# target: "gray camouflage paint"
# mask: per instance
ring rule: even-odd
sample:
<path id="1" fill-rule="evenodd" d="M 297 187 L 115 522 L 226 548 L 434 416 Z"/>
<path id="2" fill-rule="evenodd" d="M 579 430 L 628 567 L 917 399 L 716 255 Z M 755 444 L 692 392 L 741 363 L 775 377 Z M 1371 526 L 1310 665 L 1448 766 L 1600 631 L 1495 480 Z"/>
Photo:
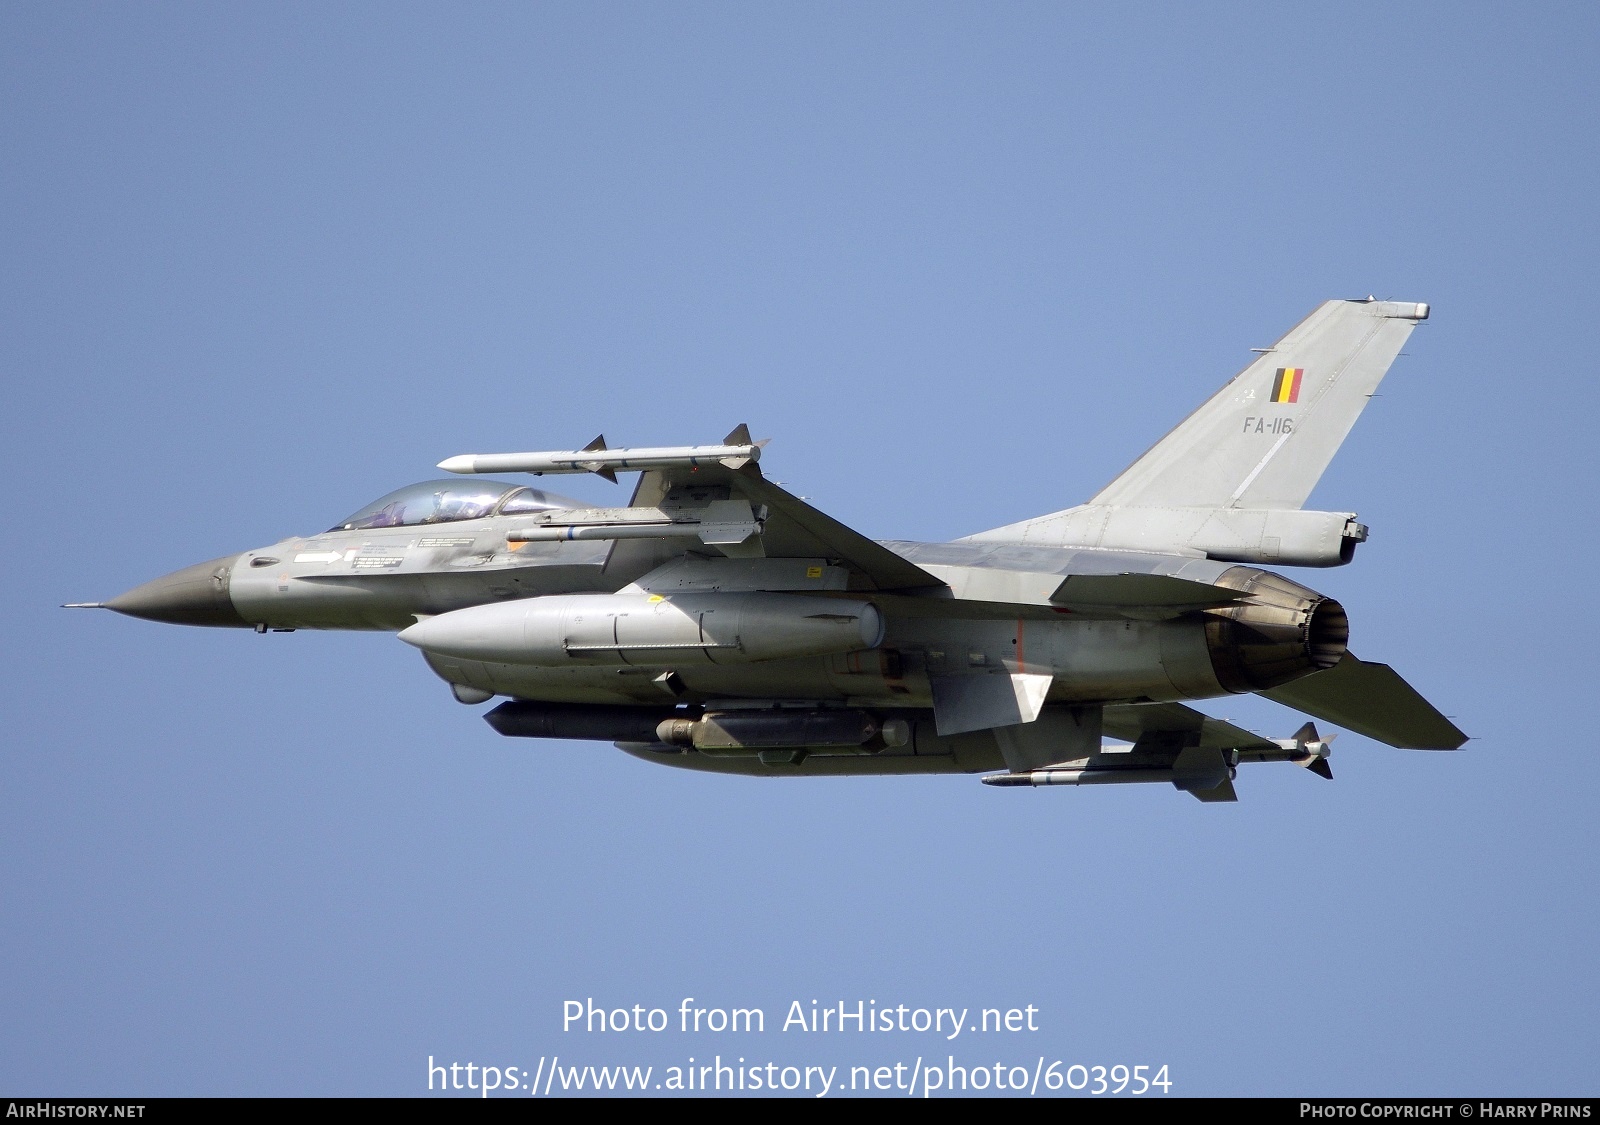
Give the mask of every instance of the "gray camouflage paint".
<path id="1" fill-rule="evenodd" d="M 1427 305 L 1373 301 L 1326 301 L 1086 504 L 943 544 L 873 543 L 765 480 L 744 426 L 723 447 L 698 447 L 694 463 L 659 449 L 627 509 L 536 511 L 416 525 L 329 530 L 180 570 L 103 604 L 126 615 L 196 625 L 294 629 L 403 630 L 430 618 L 431 635 L 442 635 L 470 608 L 565 594 L 623 594 L 620 605 L 694 596 L 697 606 L 733 590 L 868 599 L 886 621 L 882 644 L 866 652 L 849 649 L 803 658 L 718 663 L 625 648 L 541 665 L 423 652 L 432 670 L 472 701 L 493 694 L 519 701 L 490 719 L 509 734 L 551 729 L 569 711 L 603 730 L 602 706 L 684 716 L 720 709 L 865 708 L 867 726 L 902 719 L 909 736 L 901 745 L 705 753 L 692 747 L 621 737 L 620 748 L 645 759 L 695 769 L 774 776 L 1010 770 L 1003 780 L 1026 784 L 1167 780 L 1205 800 L 1231 800 L 1233 768 L 1241 761 L 1292 760 L 1327 776 L 1326 745 L 1309 725 L 1298 740 L 1269 741 L 1182 707 L 1182 702 L 1251 689 L 1397 745 L 1456 748 L 1466 737 L 1384 666 L 1355 660 L 1341 607 L 1258 566 L 1342 566 L 1366 533 L 1353 512 L 1311 512 L 1300 509 Z M 442 468 L 532 464 L 546 471 L 579 471 L 578 453 L 452 457 Z M 1293 401 L 1273 401 L 1277 371 L 1301 371 Z M 590 471 L 626 470 L 629 450 L 606 451 Z M 745 454 L 706 463 L 704 449 Z M 541 705 L 577 705 L 539 719 Z M 1284 644 L 1306 650 L 1285 665 Z"/>

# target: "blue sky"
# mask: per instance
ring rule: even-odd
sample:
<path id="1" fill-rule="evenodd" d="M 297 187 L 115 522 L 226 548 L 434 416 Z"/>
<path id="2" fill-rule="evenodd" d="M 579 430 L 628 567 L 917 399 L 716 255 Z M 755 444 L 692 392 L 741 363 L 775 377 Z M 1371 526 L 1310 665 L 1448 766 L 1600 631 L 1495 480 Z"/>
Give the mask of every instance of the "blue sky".
<path id="1" fill-rule="evenodd" d="M 426 1060 L 674 1064 L 715 1054 L 800 1065 L 938 1060 L 1170 1065 L 1174 1094 L 1558 1094 L 1596 1092 L 1594 605 L 1584 579 L 1595 550 L 1596 9 L 1588 5 L 948 5 L 11 5 L 0 11 L 1 465 L 17 499 L 0 531 L 9 601 L 0 787 L 0 1091 L 19 1094 L 412 1094 L 426 1091 Z M 1238 806 L 1203 806 L 1162 786 L 1018 793 L 960 777 L 771 783 L 680 774 L 598 745 L 499 739 L 392 636 L 190 630 L 55 607 L 114 594 L 179 566 L 316 530 L 461 451 L 714 441 L 740 420 L 767 437 L 766 472 L 876 538 L 945 539 L 1082 501 L 1318 301 L 1370 293 L 1435 306 L 1311 501 L 1360 511 L 1373 536 L 1351 568 L 1293 575 L 1346 604 L 1358 654 L 1391 663 L 1476 738 L 1461 754 L 1400 753 L 1346 733 L 1330 785 L 1288 766 L 1241 770 Z M 564 999 L 676 1009 L 683 997 L 781 1014 L 792 1000 L 1040 1009 L 1041 1031 L 953 1046 L 929 1035 L 581 1035 L 560 1030 Z M 1212 700 L 1209 712 L 1283 737 L 1300 719 L 1265 700 Z M 597 500 L 621 495 L 597 479 L 569 489 Z"/>

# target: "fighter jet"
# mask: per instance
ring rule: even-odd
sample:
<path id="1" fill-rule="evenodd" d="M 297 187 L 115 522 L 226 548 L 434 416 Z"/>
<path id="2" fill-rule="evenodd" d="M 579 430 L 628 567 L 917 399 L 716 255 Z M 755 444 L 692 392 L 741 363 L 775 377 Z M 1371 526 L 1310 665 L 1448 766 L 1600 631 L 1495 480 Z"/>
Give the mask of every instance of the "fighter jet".
<path id="1" fill-rule="evenodd" d="M 606 741 L 646 762 L 755 776 L 974 773 L 1000 787 L 1166 782 L 1206 802 L 1233 801 L 1239 764 L 1281 760 L 1331 779 L 1329 742 L 1310 721 L 1288 738 L 1268 739 L 1190 708 L 1188 702 L 1249 692 L 1398 748 L 1459 749 L 1467 737 L 1388 666 L 1355 657 L 1345 607 L 1278 571 L 1347 565 L 1368 533 L 1354 512 L 1305 510 L 1305 501 L 1428 305 L 1370 299 L 1326 301 L 1084 504 L 944 543 L 871 541 L 763 476 L 763 448 L 741 424 L 717 446 L 608 448 L 602 437 L 575 451 L 450 456 L 437 467 L 456 476 L 400 488 L 318 534 L 187 567 L 102 604 L 116 612 L 157 621 L 278 632 L 317 628 L 395 631 L 468 706 L 504 699 L 484 716 L 502 736 Z M 629 505 L 603 509 L 488 474 L 639 473 Z"/>

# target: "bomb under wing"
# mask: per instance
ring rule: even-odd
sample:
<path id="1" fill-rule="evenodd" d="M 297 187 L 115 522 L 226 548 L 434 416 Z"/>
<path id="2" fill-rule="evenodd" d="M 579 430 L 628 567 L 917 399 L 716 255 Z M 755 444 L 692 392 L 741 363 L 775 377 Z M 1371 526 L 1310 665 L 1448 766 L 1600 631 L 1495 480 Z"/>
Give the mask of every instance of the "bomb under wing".
<path id="1" fill-rule="evenodd" d="M 457 476 L 399 489 L 318 534 L 184 568 L 103 604 L 151 620 L 275 631 L 315 628 L 395 630 L 465 704 L 502 699 L 485 717 L 504 736 L 604 740 L 652 763 L 757 776 L 979 772 L 1000 788 L 1164 783 L 1209 802 L 1231 801 L 1240 764 L 1287 761 L 1330 779 L 1328 737 L 1306 722 L 1292 738 L 1268 739 L 1191 709 L 1193 701 L 1250 692 L 1396 747 L 1457 749 L 1466 736 L 1388 667 L 1355 657 L 1346 608 L 1277 569 L 1347 565 L 1368 533 L 1353 511 L 1307 512 L 1302 504 L 1428 306 L 1369 300 L 1323 303 L 1087 503 L 945 543 L 874 542 L 764 478 L 762 448 L 741 425 L 717 445 L 610 448 L 599 437 L 582 450 L 448 457 L 439 467 Z M 607 478 L 639 473 L 631 503 L 599 508 L 484 473 L 595 473 Z"/>

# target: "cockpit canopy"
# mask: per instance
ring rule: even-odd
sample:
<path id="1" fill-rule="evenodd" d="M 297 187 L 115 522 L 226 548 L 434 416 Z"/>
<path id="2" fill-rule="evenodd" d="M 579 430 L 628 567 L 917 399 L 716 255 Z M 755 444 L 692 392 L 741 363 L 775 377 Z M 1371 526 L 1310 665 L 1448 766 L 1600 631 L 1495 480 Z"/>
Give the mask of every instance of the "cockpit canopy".
<path id="1" fill-rule="evenodd" d="M 378 528 L 413 526 L 477 519 L 492 515 L 518 514 L 581 506 L 579 501 L 541 490 L 502 481 L 449 479 L 422 482 L 391 492 L 359 510 L 328 530 L 332 532 Z"/>

